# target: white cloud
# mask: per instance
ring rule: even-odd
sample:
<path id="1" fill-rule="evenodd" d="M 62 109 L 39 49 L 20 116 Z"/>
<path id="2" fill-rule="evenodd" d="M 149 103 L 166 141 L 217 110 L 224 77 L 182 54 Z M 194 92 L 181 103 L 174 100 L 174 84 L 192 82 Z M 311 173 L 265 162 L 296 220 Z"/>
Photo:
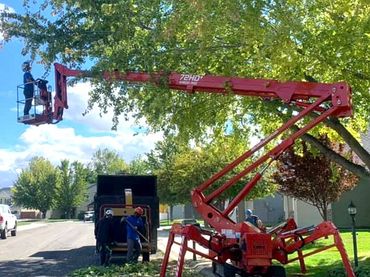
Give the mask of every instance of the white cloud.
<path id="1" fill-rule="evenodd" d="M 127 161 L 132 160 L 136 155 L 146 153 L 152 148 L 154 144 L 161 136 L 157 134 L 148 135 L 142 134 L 134 136 L 132 130 L 125 133 L 113 133 L 109 135 L 99 136 L 92 136 L 88 137 L 76 134 L 74 129 L 70 128 L 60 128 L 56 125 L 43 125 L 38 127 L 30 127 L 21 135 L 21 139 L 25 146 L 23 150 L 25 156 L 32 157 L 36 155 L 45 157 L 54 163 L 58 163 L 61 159 L 78 160 L 85 163 L 89 161 L 92 154 L 99 149 L 106 148 L 116 151 Z"/>
<path id="2" fill-rule="evenodd" d="M 106 112 L 108 113 L 100 115 L 100 111 L 98 107 L 94 107 L 94 109 L 90 111 L 84 116 L 82 115 L 85 111 L 87 107 L 89 97 L 88 93 L 92 90 L 91 84 L 88 82 L 83 83 L 78 83 L 72 87 L 68 87 L 68 104 L 69 108 L 64 112 L 64 119 L 74 121 L 72 122 L 82 123 L 90 127 L 93 131 L 97 132 L 99 131 L 110 132 L 113 125 L 112 121 L 113 115 L 113 110 L 111 109 Z M 119 119 L 118 132 L 125 132 L 126 130 L 136 126 L 133 118 L 129 118 L 127 122 L 122 115 Z M 142 126 L 146 126 L 145 122 L 141 121 L 140 124 Z"/>
<path id="3" fill-rule="evenodd" d="M 7 4 L 0 3 L 0 11 L 4 11 L 5 10 L 9 12 L 14 13 L 15 11 L 12 7 L 5 5 Z"/>
<path id="4" fill-rule="evenodd" d="M 135 135 L 133 120 L 126 122 L 122 119 L 117 131 L 111 131 L 112 121 L 111 123 L 112 111 L 101 118 L 97 112 L 91 113 L 84 117 L 81 115 L 87 105 L 88 91 L 91 89 L 89 83 L 81 83 L 69 89 L 68 94 L 69 109 L 64 111 L 65 126 L 70 122 L 79 123 L 91 129 L 89 135 L 82 134 L 70 127 L 60 127 L 61 124 L 53 125 L 30 126 L 19 136 L 20 142 L 12 149 L 0 149 L 0 187 L 9 186 L 13 184 L 16 180 L 17 176 L 23 168 L 27 167 L 30 159 L 36 156 L 43 156 L 55 165 L 59 164 L 61 160 L 66 159 L 73 161 L 77 160 L 81 162 L 86 163 L 90 161 L 93 153 L 100 149 L 107 148 L 117 152 L 125 161 L 129 162 L 139 155 L 149 152 L 154 146 L 155 142 L 162 138 L 161 133 L 153 134 L 141 134 Z"/>

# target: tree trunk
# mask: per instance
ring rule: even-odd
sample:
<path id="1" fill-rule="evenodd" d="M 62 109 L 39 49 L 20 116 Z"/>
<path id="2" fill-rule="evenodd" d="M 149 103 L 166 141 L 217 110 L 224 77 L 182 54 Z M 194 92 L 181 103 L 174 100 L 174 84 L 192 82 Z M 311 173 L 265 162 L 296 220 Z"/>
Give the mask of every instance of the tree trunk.
<path id="1" fill-rule="evenodd" d="M 170 213 L 169 217 L 170 221 L 173 221 L 173 207 L 174 206 L 170 205 L 170 211 L 169 209 Z"/>
<path id="2" fill-rule="evenodd" d="M 338 118 L 330 118 L 325 121 L 326 125 L 336 131 L 343 139 L 346 143 L 356 154 L 366 166 L 369 170 L 370 169 L 370 153 L 364 148 L 361 145 L 354 137 L 340 122 Z M 368 175 L 366 176 L 370 176 L 370 175 L 369 171 L 367 171 Z"/>
<path id="3" fill-rule="evenodd" d="M 370 180 L 370 154 L 357 140 L 341 123 L 339 119 L 335 117 L 331 117 L 324 120 L 324 124 L 335 131 L 361 160 L 366 166 L 361 166 L 354 164 L 335 152 L 328 148 L 318 144 L 318 140 L 311 136 L 307 134 L 303 135 L 302 139 L 315 145 L 318 149 L 321 152 L 325 155 L 330 159 L 348 170 L 354 173 L 356 176 Z M 305 73 L 305 77 L 307 81 L 312 82 L 319 82 L 311 76 L 310 76 Z M 358 78 L 364 79 L 362 75 L 358 73 L 354 75 Z M 318 115 L 314 113 L 311 113 L 312 116 L 317 117 Z M 297 129 L 299 127 L 293 126 Z"/>
<path id="4" fill-rule="evenodd" d="M 301 136 L 302 140 L 312 145 L 317 149 L 323 154 L 331 160 L 346 169 L 350 171 L 354 174 L 360 178 L 370 179 L 370 171 L 368 170 L 363 166 L 358 165 L 348 160 L 334 151 L 324 145 L 317 139 L 311 135 L 309 134 L 305 134 Z M 357 153 L 354 148 L 361 150 L 354 146 L 353 144 L 353 149 L 351 145 L 351 149 L 357 154 Z M 293 126 L 292 128 L 297 131 L 298 127 L 297 126 Z M 362 148 L 362 146 L 359 147 Z"/>
<path id="5" fill-rule="evenodd" d="M 237 222 L 243 222 L 245 219 L 245 211 L 246 209 L 245 200 L 241 201 L 238 205 L 238 211 L 237 218 Z"/>
<path id="6" fill-rule="evenodd" d="M 322 210 L 323 214 L 323 220 L 326 221 L 328 220 L 328 211 L 327 207 L 329 206 L 325 205 L 324 206 Z"/>

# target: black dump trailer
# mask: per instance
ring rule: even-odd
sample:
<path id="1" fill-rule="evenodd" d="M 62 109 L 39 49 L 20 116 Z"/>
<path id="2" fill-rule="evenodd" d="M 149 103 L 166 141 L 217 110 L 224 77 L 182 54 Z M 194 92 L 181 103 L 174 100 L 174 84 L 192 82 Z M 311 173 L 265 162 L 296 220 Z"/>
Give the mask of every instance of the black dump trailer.
<path id="1" fill-rule="evenodd" d="M 157 181 L 156 176 L 146 175 L 99 175 L 97 179 L 97 191 L 94 200 L 95 224 L 95 229 L 97 223 L 104 215 L 106 209 L 113 209 L 114 231 L 114 240 L 117 244 L 112 247 L 112 258 L 117 257 L 125 257 L 127 252 L 126 223 L 120 219 L 134 214 L 134 210 L 137 206 L 143 208 L 144 212 L 142 217 L 145 225 L 144 229 L 138 231 L 142 234 L 141 241 L 143 248 L 143 261 L 149 261 L 150 254 L 155 254 L 157 250 L 157 229 L 159 226 L 159 201 L 157 195 Z"/>

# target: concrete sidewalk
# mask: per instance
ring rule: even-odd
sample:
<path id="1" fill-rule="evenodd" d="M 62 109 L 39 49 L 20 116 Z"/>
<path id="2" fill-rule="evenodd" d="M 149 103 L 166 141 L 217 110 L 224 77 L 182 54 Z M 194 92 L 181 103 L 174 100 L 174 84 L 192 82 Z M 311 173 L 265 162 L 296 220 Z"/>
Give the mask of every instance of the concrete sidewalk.
<path id="1" fill-rule="evenodd" d="M 196 255 L 197 262 L 194 267 L 195 271 L 199 272 L 202 276 L 209 277 L 221 276 L 213 274 L 212 269 L 212 262 L 209 260 L 198 255 Z M 165 253 L 169 234 L 170 227 L 163 227 L 158 229 L 158 248 L 161 252 Z M 180 249 L 180 245 L 176 244 L 173 244 L 171 250 L 169 260 L 177 261 L 179 255 Z M 196 244 L 195 249 L 203 253 L 208 253 L 208 249 L 202 247 Z M 193 260 L 193 252 L 187 252 L 185 256 L 185 260 Z M 179 237 L 175 239 L 177 242 L 181 242 Z"/>
<path id="2" fill-rule="evenodd" d="M 47 223 L 39 222 L 32 222 L 32 223 L 24 225 L 18 226 L 17 227 L 17 231 L 22 231 L 36 228 L 43 227 L 47 225 Z"/>

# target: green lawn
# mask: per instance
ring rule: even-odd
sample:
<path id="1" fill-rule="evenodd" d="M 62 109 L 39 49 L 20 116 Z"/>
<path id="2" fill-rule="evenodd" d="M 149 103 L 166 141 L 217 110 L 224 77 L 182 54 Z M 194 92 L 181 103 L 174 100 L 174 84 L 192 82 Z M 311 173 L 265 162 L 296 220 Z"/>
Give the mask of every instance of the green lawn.
<path id="1" fill-rule="evenodd" d="M 330 249 L 306 258 L 305 260 L 307 272 L 304 276 L 311 277 L 345 277 L 344 268 L 339 252 L 335 247 Z M 357 240 L 359 263 L 359 267 L 355 271 L 357 277 L 370 277 L 370 230 L 357 232 Z M 341 236 L 346 248 L 349 258 L 353 263 L 353 248 L 352 233 L 348 231 L 341 232 Z M 301 276 L 299 262 L 297 261 L 285 266 L 289 277 L 297 276 Z M 309 252 L 318 247 L 321 247 L 332 243 L 332 237 L 328 239 L 322 239 L 315 242 L 316 244 L 308 245 L 304 248 L 305 252 Z M 66 219 L 52 219 L 50 220 L 34 220 L 18 222 L 18 225 L 24 225 L 36 222 L 50 222 L 48 223 L 64 221 Z M 168 226 L 172 224 L 181 222 L 181 220 L 170 222 L 167 221 L 161 222 L 161 226 Z M 289 256 L 289 258 L 294 258 L 294 254 Z"/>
<path id="2" fill-rule="evenodd" d="M 317 277 L 346 277 L 340 254 L 335 247 L 310 257 L 305 260 L 308 272 L 304 275 L 300 274 L 299 262 L 295 262 L 285 266 L 288 277 L 300 276 Z M 84 268 L 73 272 L 70 276 L 76 277 L 83 276 L 159 276 L 159 271 L 161 259 L 155 259 L 147 264 L 139 264 L 135 266 L 128 265 L 117 267 L 94 267 Z M 370 231 L 359 231 L 357 234 L 359 263 L 360 265 L 355 271 L 357 277 L 370 277 Z M 351 232 L 342 232 L 342 238 L 346 248 L 350 260 L 353 261 L 353 244 Z M 318 247 L 321 247 L 332 243 L 332 238 L 320 240 L 311 245 L 305 247 L 306 251 L 311 251 Z M 187 261 L 185 266 L 184 277 L 192 277 L 199 276 L 193 269 L 192 261 Z M 172 261 L 169 265 L 168 269 L 170 276 L 174 276 L 176 261 Z"/>
<path id="3" fill-rule="evenodd" d="M 35 222 L 40 222 L 40 220 L 36 219 L 31 220 L 19 221 L 17 223 L 17 227 L 18 226 L 28 225 Z"/>
<path id="4" fill-rule="evenodd" d="M 344 273 L 344 267 L 338 250 L 335 247 L 320 253 L 310 256 L 305 259 L 307 270 L 307 274 L 304 276 L 315 277 L 335 277 L 346 276 Z M 370 276 L 370 231 L 359 231 L 357 237 L 359 263 L 359 267 L 356 271 L 357 276 L 360 277 Z M 353 247 L 352 232 L 341 232 L 341 236 L 348 254 L 350 260 L 353 261 Z M 294 262 L 285 266 L 290 277 L 291 276 L 300 276 L 300 271 L 299 262 Z M 332 243 L 332 238 L 327 239 L 323 239 L 319 241 L 313 246 L 307 246 L 309 252 L 314 249 L 319 246 L 327 245 Z"/>
<path id="5" fill-rule="evenodd" d="M 20 226 L 28 225 L 32 223 L 52 223 L 56 222 L 71 221 L 80 221 L 76 219 L 30 219 L 28 220 L 22 220 L 17 222 L 17 225 Z"/>
<path id="6" fill-rule="evenodd" d="M 334 247 L 320 253 L 307 257 L 305 261 L 307 272 L 304 276 L 313 277 L 345 277 L 344 268 L 339 252 L 336 247 Z M 359 268 L 355 269 L 357 277 L 370 277 L 370 230 L 357 231 L 357 243 L 359 263 Z M 353 246 L 352 233 L 349 231 L 344 231 L 340 233 L 345 246 L 346 250 L 350 260 L 353 265 Z M 322 246 L 329 245 L 333 243 L 332 237 L 316 241 L 315 244 L 307 245 L 304 249 L 306 253 L 312 251 L 317 248 Z M 299 262 L 297 261 L 285 266 L 288 276 L 302 276 L 300 269 Z M 161 222 L 161 226 L 169 226 L 173 223 L 180 223 L 181 220 L 171 222 L 165 221 Z M 291 259 L 295 257 L 293 254 L 288 257 Z"/>
<path id="7" fill-rule="evenodd" d="M 183 219 L 179 219 L 175 220 L 161 220 L 160 222 L 160 226 L 163 227 L 172 226 L 172 224 L 177 223 L 183 223 Z M 204 221 L 202 220 L 196 220 L 198 224 L 204 225 Z"/>

